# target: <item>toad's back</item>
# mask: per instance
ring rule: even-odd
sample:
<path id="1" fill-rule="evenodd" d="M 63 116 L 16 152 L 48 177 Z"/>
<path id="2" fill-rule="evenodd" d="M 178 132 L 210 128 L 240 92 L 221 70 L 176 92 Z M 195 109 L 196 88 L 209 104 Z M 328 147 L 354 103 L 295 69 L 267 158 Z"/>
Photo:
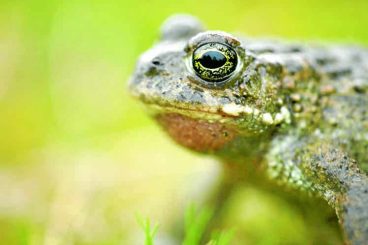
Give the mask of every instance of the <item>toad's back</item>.
<path id="1" fill-rule="evenodd" d="M 248 49 L 261 57 L 264 56 L 269 60 L 281 64 L 285 75 L 284 80 L 289 80 L 288 88 L 295 92 L 291 97 L 294 108 L 298 108 L 299 112 L 294 110 L 294 116 L 304 118 L 309 117 L 301 111 L 306 110 L 310 112 L 307 107 L 312 107 L 312 117 L 319 117 L 318 123 L 315 126 L 316 130 L 323 132 L 332 137 L 334 141 L 339 141 L 345 148 L 354 157 L 365 172 L 368 172 L 368 127 L 368 49 L 357 46 L 322 46 L 317 44 L 311 45 L 305 45 L 272 40 L 246 39 L 242 41 L 247 44 Z M 317 81 L 317 85 L 318 89 L 314 88 L 308 87 L 308 80 Z M 298 84 L 305 84 L 300 88 L 298 90 Z M 309 96 L 309 100 L 302 100 Z M 320 115 L 316 115 L 319 108 Z M 310 103 L 314 100 L 317 103 Z"/>
<path id="2" fill-rule="evenodd" d="M 283 41 L 277 40 L 251 39 L 243 39 L 242 42 L 248 49 L 256 54 L 268 54 L 278 61 L 282 61 L 282 64 L 286 70 L 297 72 L 308 66 L 316 72 L 318 76 L 323 79 L 325 83 L 329 83 L 337 92 L 343 94 L 352 93 L 365 94 L 368 92 L 368 49 L 360 46 L 338 45 L 332 45 L 309 44 L 287 43 Z M 292 57 L 299 57 L 299 59 L 295 58 Z"/>

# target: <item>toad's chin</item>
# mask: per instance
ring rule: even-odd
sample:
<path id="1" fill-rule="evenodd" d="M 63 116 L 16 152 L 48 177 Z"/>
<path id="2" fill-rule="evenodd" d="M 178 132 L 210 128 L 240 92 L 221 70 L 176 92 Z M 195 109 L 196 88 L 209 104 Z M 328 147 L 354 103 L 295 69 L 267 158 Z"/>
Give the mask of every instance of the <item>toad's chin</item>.
<path id="1" fill-rule="evenodd" d="M 171 137 L 178 143 L 193 150 L 201 152 L 213 152 L 219 150 L 235 138 L 239 134 L 236 130 L 218 122 L 210 122 L 206 120 L 196 119 L 177 113 L 164 113 L 162 114 L 157 114 L 155 118 Z"/>

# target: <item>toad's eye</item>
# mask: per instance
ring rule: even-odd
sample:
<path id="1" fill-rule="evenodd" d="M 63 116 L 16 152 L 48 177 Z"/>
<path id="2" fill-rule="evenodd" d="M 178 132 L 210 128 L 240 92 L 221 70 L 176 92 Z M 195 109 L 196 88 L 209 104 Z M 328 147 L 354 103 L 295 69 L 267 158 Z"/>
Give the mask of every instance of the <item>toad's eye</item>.
<path id="1" fill-rule="evenodd" d="M 194 50 L 192 57 L 192 65 L 195 72 L 197 76 L 206 81 L 214 83 L 224 81 L 232 75 L 236 69 L 238 62 L 238 58 L 236 52 L 232 48 L 227 45 L 215 42 L 204 44 Z"/>

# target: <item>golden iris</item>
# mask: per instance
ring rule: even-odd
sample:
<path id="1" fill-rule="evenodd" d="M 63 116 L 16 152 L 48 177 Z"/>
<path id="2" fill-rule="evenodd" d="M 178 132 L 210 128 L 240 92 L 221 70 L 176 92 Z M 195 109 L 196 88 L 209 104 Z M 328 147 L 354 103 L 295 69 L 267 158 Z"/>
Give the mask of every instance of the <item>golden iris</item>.
<path id="1" fill-rule="evenodd" d="M 214 42 L 210 42 L 202 45 L 194 50 L 192 57 L 192 65 L 195 72 L 197 76 L 206 81 L 211 82 L 220 82 L 225 80 L 231 76 L 236 69 L 238 62 L 237 54 L 232 48 L 227 45 L 220 43 Z"/>

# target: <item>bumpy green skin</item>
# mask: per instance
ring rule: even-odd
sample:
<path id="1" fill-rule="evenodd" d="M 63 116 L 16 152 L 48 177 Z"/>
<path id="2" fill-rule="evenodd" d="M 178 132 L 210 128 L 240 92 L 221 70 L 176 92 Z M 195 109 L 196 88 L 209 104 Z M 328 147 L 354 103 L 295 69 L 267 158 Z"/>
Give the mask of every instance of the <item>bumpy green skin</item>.
<path id="1" fill-rule="evenodd" d="M 220 32 L 203 32 L 202 26 L 195 18 L 188 16 L 173 16 L 162 26 L 162 38 L 154 47 L 142 55 L 130 83 L 130 91 L 148 106 L 153 116 L 164 115 L 180 115 L 179 125 L 182 118 L 189 118 L 201 125 L 223 125 L 219 142 L 225 143 L 198 147 L 192 141 L 187 147 L 217 156 L 227 162 L 238 162 L 243 163 L 255 160 L 264 168 L 270 177 L 281 183 L 312 191 L 327 200 L 336 210 L 346 237 L 346 242 L 350 244 L 366 244 L 368 240 L 368 127 L 368 50 L 360 47 L 344 46 L 329 46 L 281 42 L 276 40 L 237 39 L 226 33 Z M 220 83 L 212 83 L 203 81 L 194 74 L 189 62 L 193 49 L 206 42 L 219 42 L 231 46 L 238 54 L 241 63 L 230 79 Z M 173 134 L 177 141 L 182 142 L 184 138 L 189 136 Z"/>

